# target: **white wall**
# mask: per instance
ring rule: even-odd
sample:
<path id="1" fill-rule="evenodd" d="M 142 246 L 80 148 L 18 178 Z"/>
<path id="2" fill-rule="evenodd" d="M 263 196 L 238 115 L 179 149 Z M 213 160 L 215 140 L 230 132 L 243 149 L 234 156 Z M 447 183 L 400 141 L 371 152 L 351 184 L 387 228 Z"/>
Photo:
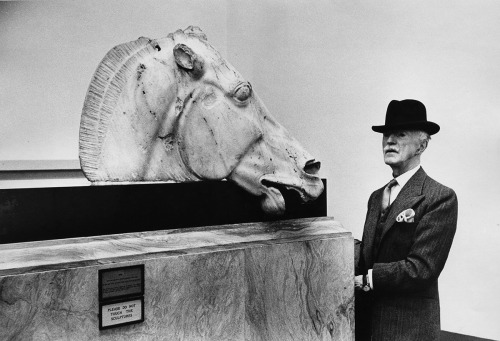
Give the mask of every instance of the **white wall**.
<path id="1" fill-rule="evenodd" d="M 80 116 L 88 85 L 99 62 L 113 46 L 145 36 L 151 38 L 160 38 L 180 28 L 195 25 L 202 27 L 210 39 L 222 52 L 226 53 L 226 5 L 224 1 L 215 1 L 208 6 L 203 0 L 150 1 L 88 0 L 78 1 L 0 2 L 0 120 L 1 124 L 0 145 L 0 160 L 25 159 L 78 159 L 78 135 Z"/>
<path id="2" fill-rule="evenodd" d="M 500 314 L 497 308 L 500 298 L 497 282 L 500 278 L 498 242 L 500 238 L 500 180 L 500 114 L 500 0 L 421 0 L 368 0 L 300 1 L 272 0 L 242 1 L 141 1 L 0 3 L 0 130 L 0 159 L 76 159 L 79 117 L 88 83 L 98 62 L 112 46 L 144 35 L 156 38 L 192 24 L 200 26 L 207 34 L 210 42 L 250 81 L 270 110 L 310 152 L 323 161 L 322 175 L 328 179 L 329 212 L 357 237 L 361 236 L 369 193 L 390 180 L 390 170 L 382 161 L 381 136 L 371 131 L 370 126 L 383 123 L 387 105 L 391 99 L 417 98 L 427 105 L 429 119 L 439 123 L 442 129 L 433 139 L 423 157 L 423 166 L 432 177 L 456 190 L 459 198 L 459 226 L 450 257 L 440 280 L 443 330 L 500 340 Z"/>

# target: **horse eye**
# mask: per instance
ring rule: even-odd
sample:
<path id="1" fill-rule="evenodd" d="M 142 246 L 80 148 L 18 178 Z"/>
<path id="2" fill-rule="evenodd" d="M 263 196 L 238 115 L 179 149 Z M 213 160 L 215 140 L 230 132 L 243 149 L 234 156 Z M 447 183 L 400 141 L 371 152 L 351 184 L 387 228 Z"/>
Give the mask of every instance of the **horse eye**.
<path id="1" fill-rule="evenodd" d="M 234 96 L 238 101 L 243 102 L 247 101 L 250 96 L 251 96 L 252 90 L 251 85 L 248 83 L 243 83 L 236 88 L 234 92 Z"/>

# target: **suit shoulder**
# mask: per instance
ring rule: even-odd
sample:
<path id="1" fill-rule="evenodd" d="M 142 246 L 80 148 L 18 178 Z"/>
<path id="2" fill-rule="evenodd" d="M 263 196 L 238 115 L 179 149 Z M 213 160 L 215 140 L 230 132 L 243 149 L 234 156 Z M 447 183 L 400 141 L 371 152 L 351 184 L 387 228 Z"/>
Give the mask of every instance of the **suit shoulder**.
<path id="1" fill-rule="evenodd" d="M 370 198 L 371 199 L 377 195 L 377 194 L 382 192 L 384 190 L 385 186 L 385 185 L 383 186 L 382 187 L 377 189 L 371 193 Z"/>
<path id="2" fill-rule="evenodd" d="M 374 191 L 373 191 L 369 197 L 367 205 L 369 208 L 373 203 L 375 199 L 376 201 L 377 196 L 380 196 L 382 191 L 384 187 L 378 189 Z"/>
<path id="3" fill-rule="evenodd" d="M 451 188 L 442 184 L 434 179 L 427 175 L 425 180 L 424 182 L 423 191 L 431 194 L 449 197 L 455 197 L 456 199 L 456 194 L 454 190 Z"/>

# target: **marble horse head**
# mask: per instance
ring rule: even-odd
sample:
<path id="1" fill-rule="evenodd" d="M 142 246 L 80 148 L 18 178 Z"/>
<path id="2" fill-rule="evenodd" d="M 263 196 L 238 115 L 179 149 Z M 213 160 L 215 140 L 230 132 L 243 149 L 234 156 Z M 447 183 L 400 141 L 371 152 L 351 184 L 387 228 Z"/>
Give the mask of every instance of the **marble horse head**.
<path id="1" fill-rule="evenodd" d="M 323 192 L 323 184 L 317 175 L 320 165 L 270 114 L 249 83 L 208 43 L 205 35 L 199 28 L 191 26 L 160 39 L 154 40 L 142 37 L 134 41 L 116 46 L 109 51 L 97 67 L 88 89 L 81 117 L 79 144 L 80 164 L 85 175 L 94 185 L 108 182 L 171 181 L 179 182 L 226 179 L 234 182 L 252 194 L 262 197 L 261 206 L 268 213 L 279 214 L 285 211 L 285 201 L 279 189 L 292 189 L 298 192 L 304 202 L 316 198 Z"/>

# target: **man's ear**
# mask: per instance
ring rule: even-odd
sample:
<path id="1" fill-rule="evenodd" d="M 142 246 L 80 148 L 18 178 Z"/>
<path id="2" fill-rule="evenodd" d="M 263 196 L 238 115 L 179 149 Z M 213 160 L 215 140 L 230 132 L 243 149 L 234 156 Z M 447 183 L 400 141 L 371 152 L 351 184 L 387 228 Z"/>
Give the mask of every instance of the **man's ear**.
<path id="1" fill-rule="evenodd" d="M 190 73 L 197 78 L 203 74 L 203 67 L 204 69 L 203 61 L 191 48 L 183 44 L 177 44 L 173 50 L 174 57 L 177 64 L 179 66 Z"/>
<path id="2" fill-rule="evenodd" d="M 421 155 L 426 149 L 428 144 L 428 142 L 429 141 L 425 140 L 421 142 L 420 142 L 419 146 L 416 152 L 417 155 Z"/>

